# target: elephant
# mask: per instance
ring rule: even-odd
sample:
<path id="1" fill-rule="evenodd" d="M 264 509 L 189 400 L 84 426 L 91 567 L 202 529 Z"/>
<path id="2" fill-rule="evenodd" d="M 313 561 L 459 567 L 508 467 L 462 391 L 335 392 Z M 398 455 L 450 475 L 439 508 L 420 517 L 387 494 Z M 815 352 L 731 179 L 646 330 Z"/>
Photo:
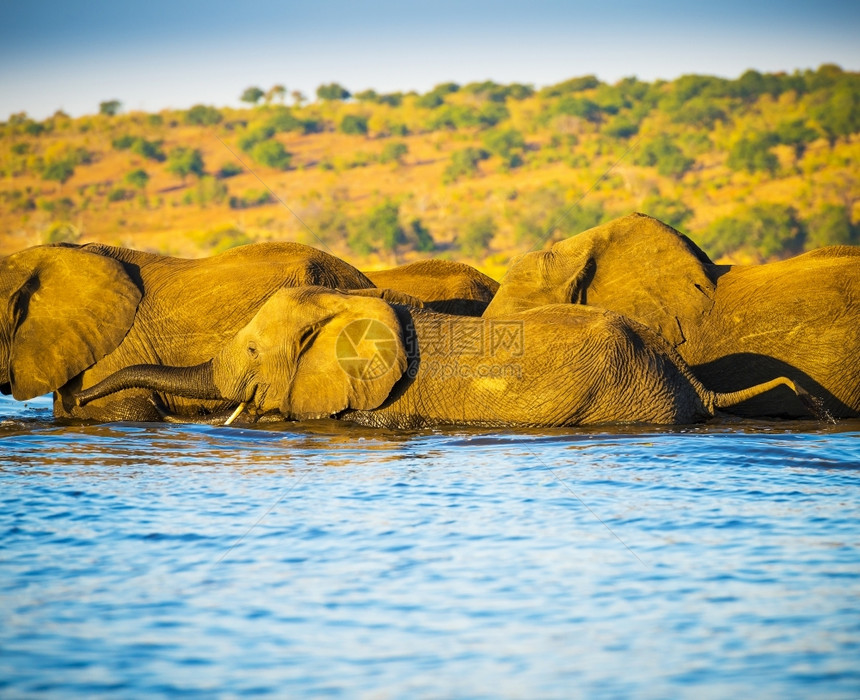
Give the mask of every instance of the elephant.
<path id="1" fill-rule="evenodd" d="M 296 243 L 260 243 L 235 248 L 207 259 L 183 259 L 100 244 L 39 246 L 14 253 L 0 261 L 0 391 L 22 401 L 54 391 L 54 415 L 59 418 L 77 418 L 107 421 L 130 417 L 159 417 L 145 397 L 129 395 L 121 401 L 94 403 L 85 410 L 73 405 L 70 394 L 97 382 L 121 368 L 138 363 L 195 364 L 209 357 L 252 318 L 261 305 L 280 287 L 312 284 L 387 296 L 356 268 L 327 253 Z M 181 399 L 172 408 L 180 411 L 185 403 Z M 402 301 L 403 294 L 391 295 Z"/>
<path id="2" fill-rule="evenodd" d="M 74 396 L 79 406 L 131 390 L 150 390 L 155 404 L 170 404 L 173 396 L 226 402 L 233 413 L 226 421 L 226 412 L 215 420 L 229 423 L 244 411 L 254 420 L 262 416 L 293 420 L 333 417 L 360 425 L 398 429 L 418 429 L 441 425 L 539 427 L 610 423 L 680 424 L 705 420 L 721 408 L 783 386 L 808 399 L 802 387 L 782 377 L 729 394 L 712 393 L 696 380 L 685 363 L 657 332 L 611 311 L 571 305 L 553 305 L 490 319 L 452 316 L 318 287 L 279 289 L 259 310 L 252 320 L 208 360 L 192 367 L 141 365 L 126 368 Z M 169 411 L 161 410 L 164 419 L 175 420 Z"/>
<path id="3" fill-rule="evenodd" d="M 549 250 L 527 253 L 511 265 L 483 316 L 490 319 L 545 304 L 572 303 L 616 311 L 661 333 L 677 350 L 700 381 L 715 391 L 730 392 L 780 374 L 794 379 L 823 400 L 825 409 L 835 418 L 860 417 L 860 248 L 845 246 L 821 248 L 784 261 L 748 266 L 717 265 L 685 235 L 653 218 L 636 212 L 554 244 Z M 742 416 L 797 418 L 808 415 L 806 407 L 788 393 L 771 392 L 728 409 Z"/>
<path id="4" fill-rule="evenodd" d="M 437 259 L 429 259 L 405 264 L 392 269 L 363 272 L 377 287 L 400 291 L 418 297 L 426 308 L 443 313 L 471 316 L 480 316 L 484 311 L 498 289 L 499 283 L 476 269 L 464 263 Z"/>

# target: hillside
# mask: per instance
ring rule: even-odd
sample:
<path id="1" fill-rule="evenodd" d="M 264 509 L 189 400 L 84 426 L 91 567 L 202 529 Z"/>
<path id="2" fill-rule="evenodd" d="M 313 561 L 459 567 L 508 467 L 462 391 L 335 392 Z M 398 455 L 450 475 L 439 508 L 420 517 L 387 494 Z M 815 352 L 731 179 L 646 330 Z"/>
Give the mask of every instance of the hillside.
<path id="1" fill-rule="evenodd" d="M 316 102 L 283 105 L 284 92 L 242 96 L 255 104 L 243 109 L 198 106 L 152 114 L 120 111 L 117 102 L 103 103 L 99 114 L 73 119 L 59 112 L 41 123 L 17 113 L 0 127 L 0 255 L 46 241 L 96 241 L 194 257 L 252 241 L 294 240 L 325 248 L 364 268 L 377 268 L 432 255 L 468 260 L 498 279 L 512 256 L 634 210 L 650 213 L 686 232 L 713 257 L 739 262 L 775 259 L 828 243 L 860 243 L 860 75 L 827 64 L 817 70 L 783 74 L 746 73 L 735 80 L 689 74 L 671 82 L 644 83 L 631 77 L 610 86 L 588 75 L 543 88 L 492 83 L 442 84 L 425 94 L 351 94 L 336 84 L 320 87 Z"/>

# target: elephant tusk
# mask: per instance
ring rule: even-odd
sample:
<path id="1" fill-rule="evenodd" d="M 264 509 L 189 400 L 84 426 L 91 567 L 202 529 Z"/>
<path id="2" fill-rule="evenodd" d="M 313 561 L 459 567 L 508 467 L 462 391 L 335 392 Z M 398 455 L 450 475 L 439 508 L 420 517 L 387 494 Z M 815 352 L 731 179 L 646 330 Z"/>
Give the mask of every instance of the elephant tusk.
<path id="1" fill-rule="evenodd" d="M 242 412 L 246 406 L 246 402 L 242 402 L 235 410 L 225 422 L 224 425 L 229 426 Z"/>

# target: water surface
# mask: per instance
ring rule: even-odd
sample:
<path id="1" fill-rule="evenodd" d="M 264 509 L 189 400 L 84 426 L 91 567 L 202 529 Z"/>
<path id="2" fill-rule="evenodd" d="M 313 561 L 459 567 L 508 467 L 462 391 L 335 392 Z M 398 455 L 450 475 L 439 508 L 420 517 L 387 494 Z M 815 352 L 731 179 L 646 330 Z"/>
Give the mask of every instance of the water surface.
<path id="1" fill-rule="evenodd" d="M 379 698 L 760 697 L 860 697 L 860 421 L 839 423 L 719 421 L 689 428 L 564 429 L 537 431 L 454 430 L 401 433 L 347 427 L 331 421 L 251 429 L 133 424 L 61 425 L 52 421 L 47 398 L 23 404 L 2 398 L 0 413 L 0 697 L 228 697 L 239 696 Z"/>

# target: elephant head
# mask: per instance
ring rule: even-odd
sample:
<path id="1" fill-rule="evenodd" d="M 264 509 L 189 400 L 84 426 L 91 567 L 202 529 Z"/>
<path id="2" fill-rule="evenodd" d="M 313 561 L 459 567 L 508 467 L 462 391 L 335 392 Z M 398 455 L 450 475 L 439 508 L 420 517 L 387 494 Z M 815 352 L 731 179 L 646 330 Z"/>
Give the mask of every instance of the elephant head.
<path id="1" fill-rule="evenodd" d="M 528 253 L 513 263 L 483 316 L 494 317 L 543 305 L 557 303 L 585 304 L 617 311 L 658 331 L 675 346 L 684 342 L 684 327 L 712 308 L 716 280 L 714 266 L 702 250 L 678 231 L 647 215 L 635 213 L 594 228 L 557 243 L 549 250 Z"/>
<path id="2" fill-rule="evenodd" d="M 26 400 L 57 389 L 110 352 L 120 343 L 131 326 L 142 294 L 119 262 L 72 246 L 37 246 L 0 259 L 0 344 L 0 390 L 19 400 Z"/>
<path id="3" fill-rule="evenodd" d="M 145 388 L 190 398 L 225 400 L 231 403 L 253 405 L 256 413 L 278 413 L 286 418 L 297 419 L 326 417 L 348 409 L 371 410 L 383 403 L 406 370 L 407 358 L 401 326 L 395 311 L 386 301 L 378 298 L 351 295 L 319 287 L 283 288 L 270 297 L 248 324 L 243 328 L 210 360 L 196 367 L 185 368 L 145 365 L 126 368 L 76 396 L 79 405 L 128 388 Z"/>

